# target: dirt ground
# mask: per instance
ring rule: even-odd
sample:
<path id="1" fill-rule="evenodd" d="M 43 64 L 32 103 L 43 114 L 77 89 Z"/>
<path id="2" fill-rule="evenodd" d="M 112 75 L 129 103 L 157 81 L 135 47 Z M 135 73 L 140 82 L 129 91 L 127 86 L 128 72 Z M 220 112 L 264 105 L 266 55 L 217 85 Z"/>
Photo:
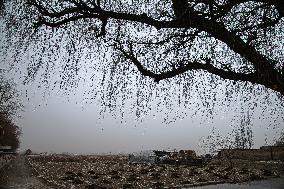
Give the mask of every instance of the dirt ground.
<path id="1" fill-rule="evenodd" d="M 283 169 L 283 163 L 279 162 L 251 162 L 238 160 L 234 161 L 215 160 L 204 166 L 175 165 L 157 164 L 132 164 L 128 162 L 128 156 L 101 156 L 61 155 L 33 155 L 29 156 L 18 156 L 14 162 L 0 171 L 0 189 L 6 189 L 10 188 L 19 189 L 93 189 L 130 188 L 188 188 L 194 186 L 198 186 L 222 183 L 237 183 L 255 180 L 277 177 Z"/>
<path id="2" fill-rule="evenodd" d="M 128 156 L 90 156 L 58 155 L 37 155 L 28 157 L 28 162 L 37 176 L 46 182 L 58 188 L 74 188 L 79 189 L 83 188 L 92 189 L 129 188 L 177 188 L 188 187 L 221 183 L 236 183 L 275 177 L 279 176 L 281 170 L 283 170 L 283 163 L 279 162 L 253 162 L 237 160 L 233 161 L 215 160 L 204 166 L 175 165 L 159 164 L 132 164 L 128 162 Z"/>
<path id="3" fill-rule="evenodd" d="M 28 164 L 26 158 L 23 156 L 17 156 L 15 160 L 10 164 L 4 167 L 0 170 L 0 189 L 51 189 L 53 188 L 44 183 L 36 176 L 32 173 L 32 169 L 31 168 Z"/>

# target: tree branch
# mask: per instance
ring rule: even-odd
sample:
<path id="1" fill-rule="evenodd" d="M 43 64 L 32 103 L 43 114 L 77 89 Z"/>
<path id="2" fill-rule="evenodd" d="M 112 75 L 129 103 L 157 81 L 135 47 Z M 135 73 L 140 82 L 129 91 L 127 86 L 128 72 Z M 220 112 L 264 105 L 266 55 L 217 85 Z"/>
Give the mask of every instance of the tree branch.
<path id="1" fill-rule="evenodd" d="M 187 64 L 171 70 L 165 72 L 155 73 L 143 67 L 142 63 L 137 59 L 133 52 L 128 52 L 120 46 L 120 47 L 116 46 L 116 47 L 121 53 L 137 67 L 138 71 L 142 73 L 142 75 L 147 76 L 152 78 L 157 82 L 164 79 L 171 78 L 184 73 L 188 71 L 195 70 L 204 70 L 208 71 L 208 72 L 219 76 L 224 79 L 238 80 L 243 81 L 248 81 L 252 82 L 255 80 L 256 74 L 254 73 L 246 74 L 240 73 L 236 73 L 232 71 L 225 71 L 225 70 L 214 67 L 213 65 L 209 63 L 204 64 L 196 61 L 188 63 Z"/>
<path id="2" fill-rule="evenodd" d="M 145 76 L 147 76 L 153 78 L 155 82 L 158 82 L 165 79 L 172 78 L 178 75 L 180 75 L 186 72 L 194 70 L 203 70 L 214 75 L 216 75 L 222 78 L 223 79 L 227 79 L 237 81 L 247 81 L 252 83 L 253 84 L 260 84 L 265 86 L 266 87 L 279 92 L 283 95 L 284 95 L 284 90 L 274 85 L 272 85 L 261 77 L 261 76 L 262 75 L 257 72 L 245 74 L 246 73 L 237 73 L 233 71 L 221 69 L 216 67 L 209 63 L 211 61 L 209 60 L 204 64 L 196 61 L 188 63 L 184 65 L 166 72 L 154 73 L 153 71 L 149 70 L 142 65 L 142 64 L 136 57 L 132 51 L 128 52 L 121 46 L 116 45 L 115 48 L 119 50 L 124 56 L 126 58 L 132 62 L 137 68 L 140 73 Z"/>
<path id="3" fill-rule="evenodd" d="M 103 24 L 102 25 L 101 32 L 98 36 L 104 35 L 107 22 L 107 20 L 112 19 L 135 22 L 147 25 L 152 26 L 158 29 L 165 28 L 186 28 L 184 29 L 194 28 L 200 31 L 204 31 L 213 37 L 223 42 L 234 51 L 253 64 L 255 71 L 254 75 L 236 73 L 219 69 L 209 64 L 191 63 L 172 71 L 159 74 L 158 75 L 143 68 L 143 67 L 135 57 L 130 55 L 122 49 L 120 50 L 124 56 L 133 62 L 142 74 L 153 78 L 157 81 L 165 78 L 169 78 L 193 69 L 202 69 L 226 79 L 241 80 L 262 84 L 274 90 L 279 91 L 284 95 L 284 85 L 283 72 L 282 74 L 276 70 L 270 60 L 257 51 L 254 47 L 249 45 L 233 32 L 228 30 L 222 23 L 207 18 L 194 11 L 194 9 L 190 9 L 186 0 L 172 0 L 174 11 L 176 14 L 176 19 L 168 21 L 163 21 L 152 18 L 144 14 L 139 15 L 130 13 L 103 10 L 98 6 L 91 7 L 82 1 L 68 0 L 74 3 L 76 7 L 63 9 L 61 12 L 50 12 L 38 3 L 31 4 L 36 7 L 42 15 L 37 25 L 46 25 L 52 27 L 58 27 L 64 24 L 81 19 L 88 18 L 92 18 L 101 20 Z M 279 11 L 283 10 L 283 1 L 279 0 L 274 0 L 270 1 L 266 0 L 255 0 L 255 2 L 260 2 L 273 4 Z M 230 0 L 222 9 L 231 9 L 236 5 L 250 1 L 248 0 Z M 55 18 L 55 21 L 51 21 L 47 18 Z"/>

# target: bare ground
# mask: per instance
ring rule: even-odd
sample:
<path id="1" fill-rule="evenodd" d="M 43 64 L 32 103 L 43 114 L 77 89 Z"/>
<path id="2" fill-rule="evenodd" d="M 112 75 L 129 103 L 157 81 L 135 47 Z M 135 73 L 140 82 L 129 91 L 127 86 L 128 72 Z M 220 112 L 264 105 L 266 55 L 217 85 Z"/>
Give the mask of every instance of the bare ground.
<path id="1" fill-rule="evenodd" d="M 234 162 L 234 168 L 228 167 L 232 163 L 221 160 L 213 161 L 207 165 L 201 167 L 181 165 L 170 165 L 130 164 L 125 156 L 84 156 L 62 155 L 34 155 L 32 156 L 19 156 L 9 165 L 0 170 L 0 189 L 50 189 L 54 188 L 67 189 L 98 189 L 131 188 L 186 188 L 194 186 L 198 186 L 222 183 L 231 183 L 235 182 L 240 183 L 255 180 L 260 180 L 277 176 L 283 170 L 284 162 L 262 162 L 238 161 Z"/>
<path id="2" fill-rule="evenodd" d="M 203 166 L 176 165 L 162 164 L 132 164 L 128 162 L 127 156 L 84 156 L 62 155 L 36 155 L 28 157 L 29 163 L 40 178 L 44 179 L 47 183 L 54 184 L 57 188 L 66 189 L 74 188 L 78 189 L 85 188 L 91 189 L 138 188 L 186 188 L 194 186 L 198 186 L 222 183 L 239 183 L 256 180 L 260 180 L 279 176 L 280 167 L 284 164 L 280 162 L 261 162 L 239 161 L 233 162 L 233 168 L 229 168 L 231 163 L 223 160 L 219 160 L 213 161 L 207 165 Z"/>
<path id="3" fill-rule="evenodd" d="M 52 189 L 52 187 L 49 187 L 33 174 L 33 172 L 31 168 L 28 164 L 25 156 L 17 156 L 15 160 L 8 165 L 4 167 L 0 170 L 0 189 Z"/>

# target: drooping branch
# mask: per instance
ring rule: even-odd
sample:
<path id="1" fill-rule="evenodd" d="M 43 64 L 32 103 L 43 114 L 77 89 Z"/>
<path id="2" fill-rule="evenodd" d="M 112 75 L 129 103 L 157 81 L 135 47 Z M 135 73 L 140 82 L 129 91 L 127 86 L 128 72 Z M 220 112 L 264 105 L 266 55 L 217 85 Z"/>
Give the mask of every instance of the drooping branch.
<path id="1" fill-rule="evenodd" d="M 227 4 L 220 5 L 219 8 L 221 8 L 223 13 L 224 14 L 228 13 L 232 8 L 240 4 L 246 3 L 249 2 L 265 3 L 270 5 L 274 5 L 278 12 L 279 12 L 281 18 L 282 17 L 284 16 L 284 4 L 283 0 L 230 0 L 225 3 Z"/>
<path id="2" fill-rule="evenodd" d="M 261 74 L 257 72 L 251 73 L 237 73 L 233 71 L 221 69 L 216 67 L 211 64 L 210 65 L 210 60 L 206 60 L 207 62 L 206 64 L 195 61 L 193 62 L 189 62 L 184 65 L 165 72 L 155 73 L 152 71 L 144 67 L 140 61 L 138 60 L 133 52 L 128 52 L 120 46 L 116 46 L 117 49 L 130 61 L 136 66 L 138 70 L 142 75 L 147 76 L 152 78 L 157 82 L 158 82 L 165 79 L 172 78 L 179 75 L 183 74 L 186 72 L 194 70 L 203 70 L 214 75 L 216 75 L 223 79 L 225 79 L 237 81 L 247 81 L 252 83 L 253 84 L 260 84 L 275 91 L 279 91 L 283 96 L 284 94 L 283 88 L 278 88 L 276 85 L 272 84 L 268 81 L 264 80 L 261 76 Z"/>
<path id="3" fill-rule="evenodd" d="M 253 75 L 248 74 L 236 73 L 216 68 L 209 64 L 191 63 L 177 69 L 157 75 L 150 71 L 143 68 L 143 66 L 127 53 L 120 49 L 124 56 L 133 62 L 141 73 L 151 77 L 158 81 L 162 79 L 169 78 L 193 69 L 201 69 L 220 76 L 225 79 L 247 81 L 264 85 L 267 87 L 284 94 L 284 84 L 283 74 L 276 70 L 270 60 L 264 56 L 249 44 L 243 41 L 243 39 L 234 32 L 227 29 L 223 23 L 208 18 L 189 8 L 188 1 L 172 0 L 174 11 L 176 18 L 168 21 L 160 20 L 155 19 L 145 14 L 137 14 L 104 10 L 95 3 L 91 6 L 82 1 L 68 0 L 70 2 L 74 4 L 74 7 L 68 7 L 58 12 L 56 11 L 50 11 L 35 0 L 31 0 L 31 5 L 35 6 L 41 15 L 38 25 L 46 25 L 52 27 L 58 27 L 73 21 L 87 18 L 100 20 L 103 24 L 99 36 L 105 35 L 107 22 L 111 19 L 127 21 L 139 23 L 155 27 L 156 29 L 167 28 L 183 29 L 193 28 L 207 33 L 211 36 L 223 42 L 235 52 L 239 54 L 253 65 L 255 70 Z M 230 11 L 236 5 L 248 2 L 248 0 L 233 0 L 221 6 L 222 10 Z M 279 13 L 283 10 L 283 4 L 278 0 L 271 1 L 265 0 L 255 0 L 255 2 L 269 3 L 275 6 Z M 274 25 L 278 22 L 283 15 L 282 15 L 272 24 Z M 262 26 L 263 27 L 271 25 L 270 23 Z"/>
<path id="4" fill-rule="evenodd" d="M 130 51 L 126 51 L 121 45 L 116 45 L 115 48 L 119 50 L 124 56 L 126 58 L 136 66 L 138 70 L 142 75 L 147 76 L 152 78 L 157 82 L 161 81 L 162 80 L 175 77 L 189 71 L 196 70 L 203 70 L 220 77 L 223 79 L 227 79 L 237 81 L 247 81 L 253 83 L 261 83 L 264 85 L 269 88 L 273 89 L 272 86 L 266 86 L 265 82 L 261 81 L 261 78 L 257 72 L 253 73 L 237 73 L 233 71 L 221 69 L 216 67 L 211 64 L 210 65 L 210 60 L 206 60 L 206 63 L 196 62 L 198 61 L 190 62 L 189 62 L 184 65 L 177 68 L 171 69 L 173 70 L 163 72 L 155 73 L 152 71 L 144 67 L 140 61 L 139 61 L 134 53 L 131 49 L 130 47 Z"/>

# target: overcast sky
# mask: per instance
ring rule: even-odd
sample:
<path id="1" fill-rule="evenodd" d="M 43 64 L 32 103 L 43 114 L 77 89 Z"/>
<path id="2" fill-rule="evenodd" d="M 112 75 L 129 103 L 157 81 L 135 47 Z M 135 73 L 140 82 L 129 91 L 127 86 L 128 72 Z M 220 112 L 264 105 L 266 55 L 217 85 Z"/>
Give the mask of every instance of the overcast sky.
<path id="1" fill-rule="evenodd" d="M 203 153 L 202 149 L 199 143 L 201 138 L 209 135 L 213 127 L 220 131 L 224 135 L 232 130 L 230 126 L 233 114 L 229 112 L 215 116 L 214 119 L 207 122 L 202 122 L 200 117 L 186 118 L 166 125 L 161 118 L 164 111 L 153 117 L 154 111 L 147 116 L 142 123 L 135 121 L 135 117 L 128 117 L 127 122 L 121 123 L 119 119 L 115 119 L 109 113 L 103 118 L 99 115 L 100 105 L 95 103 L 87 104 L 83 103 L 82 91 L 77 90 L 72 94 L 68 96 L 52 94 L 44 99 L 42 91 L 34 88 L 33 84 L 26 86 L 20 84 L 18 88 L 22 90 L 22 98 L 25 105 L 25 111 L 17 122 L 22 129 L 22 139 L 21 150 L 28 149 L 39 152 L 53 152 L 60 153 L 64 152 L 73 153 L 82 153 L 86 154 L 93 153 L 121 153 L 136 152 L 142 150 L 161 149 L 194 149 L 199 153 Z M 276 120 L 277 129 L 268 128 L 269 120 L 265 121 L 256 118 L 260 115 L 261 109 L 256 109 L 256 113 L 253 120 L 253 130 L 255 149 L 265 144 L 265 138 L 268 138 L 267 144 L 271 144 L 283 126 L 279 125 L 280 120 Z M 196 111 L 189 108 L 187 111 Z"/>
<path id="2" fill-rule="evenodd" d="M 242 98 L 238 93 L 234 94 L 233 100 L 228 107 L 224 106 L 217 109 L 213 119 L 204 119 L 202 111 L 208 111 L 204 107 L 192 106 L 181 109 L 173 105 L 173 113 L 178 113 L 172 117 L 186 114 L 196 116 L 184 116 L 168 124 L 162 121 L 168 111 L 166 107 L 157 113 L 155 108 L 141 121 L 137 121 L 134 114 L 128 114 L 130 106 L 124 109 L 127 115 L 123 122 L 119 118 L 115 118 L 107 112 L 103 118 L 99 113 L 103 107 L 96 99 L 92 100 L 86 101 L 87 95 L 86 91 L 92 90 L 96 85 L 89 84 L 92 73 L 86 77 L 84 81 L 78 83 L 80 85 L 67 95 L 56 86 L 49 89 L 41 88 L 42 77 L 36 78 L 34 82 L 31 82 L 25 85 L 23 83 L 27 70 L 27 63 L 23 61 L 23 64 L 15 64 L 13 69 L 6 73 L 6 77 L 14 79 L 21 95 L 20 98 L 25 107 L 24 112 L 20 112 L 21 118 L 17 118 L 17 123 L 22 129 L 21 147 L 20 150 L 30 149 L 37 152 L 76 153 L 81 153 L 85 154 L 94 153 L 126 153 L 144 150 L 158 149 L 162 150 L 185 149 L 191 149 L 195 150 L 199 153 L 204 153 L 199 141 L 204 137 L 208 136 L 214 127 L 218 131 L 225 136 L 232 131 L 232 122 L 236 115 L 240 114 L 241 109 L 250 110 L 249 104 L 257 103 L 259 105 L 252 111 L 252 126 L 254 138 L 254 148 L 258 148 L 263 145 L 268 144 L 272 144 L 279 134 L 284 129 L 283 118 L 283 111 L 277 111 L 273 110 L 280 102 L 275 100 L 275 94 L 272 93 L 268 96 L 269 102 L 266 102 L 264 96 L 253 96 L 247 105 L 243 105 Z M 194 98 L 189 99 L 200 105 L 202 91 L 195 89 Z M 223 91 L 215 88 L 216 92 L 220 94 L 217 100 L 222 100 Z M 8 68 L 4 61 L 0 61 L 2 68 Z M 159 100 L 154 99 L 151 103 L 155 107 Z M 51 80 L 58 77 L 59 72 L 52 76 Z M 226 88 L 223 82 L 220 82 L 221 88 Z M 208 90 L 211 90 L 210 83 L 207 83 Z M 170 94 L 168 97 L 174 101 L 175 99 Z M 84 59 L 82 64 L 89 64 Z M 101 77 L 100 74 L 95 77 Z M 213 101 L 208 100 L 210 104 Z M 3 55 L 0 59 L 4 59 Z"/>

